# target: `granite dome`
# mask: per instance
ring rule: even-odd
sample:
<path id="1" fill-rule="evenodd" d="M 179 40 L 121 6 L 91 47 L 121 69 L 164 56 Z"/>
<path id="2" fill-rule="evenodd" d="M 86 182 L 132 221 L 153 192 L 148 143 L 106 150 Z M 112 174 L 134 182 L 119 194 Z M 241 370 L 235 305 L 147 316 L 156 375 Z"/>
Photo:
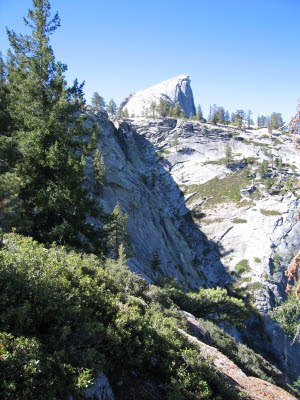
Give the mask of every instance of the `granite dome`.
<path id="1" fill-rule="evenodd" d="M 186 116 L 196 115 L 196 111 L 194 103 L 193 94 L 190 84 L 189 75 L 183 74 L 160 83 L 149 88 L 130 95 L 121 103 L 121 107 L 126 108 L 130 115 L 141 116 L 145 115 L 146 112 L 150 110 L 150 105 L 153 101 L 158 104 L 161 99 L 168 101 L 172 106 L 179 104 Z"/>

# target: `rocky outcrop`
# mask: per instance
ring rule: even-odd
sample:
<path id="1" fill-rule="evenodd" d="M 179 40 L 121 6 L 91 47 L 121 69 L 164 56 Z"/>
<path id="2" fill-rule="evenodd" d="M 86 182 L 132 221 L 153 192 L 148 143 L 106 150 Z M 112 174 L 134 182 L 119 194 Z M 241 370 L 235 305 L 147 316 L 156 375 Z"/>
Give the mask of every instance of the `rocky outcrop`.
<path id="1" fill-rule="evenodd" d="M 200 357 L 206 359 L 216 367 L 219 371 L 222 379 L 228 384 L 237 392 L 244 395 L 247 400 L 284 400 L 296 400 L 296 398 L 283 389 L 270 383 L 255 377 L 248 376 L 233 362 L 230 359 L 215 348 L 204 343 L 180 329 L 180 333 L 186 337 L 191 342 L 195 344 L 198 348 Z"/>
<path id="2" fill-rule="evenodd" d="M 150 110 L 150 103 L 155 102 L 158 106 L 160 99 L 165 100 L 173 106 L 179 104 L 187 117 L 191 116 L 196 114 L 192 90 L 190 84 L 190 80 L 188 75 L 180 75 L 144 90 L 143 90 L 131 95 L 121 103 L 121 107 L 128 110 L 130 116 L 132 115 L 139 116 L 143 116 L 152 114 Z"/>

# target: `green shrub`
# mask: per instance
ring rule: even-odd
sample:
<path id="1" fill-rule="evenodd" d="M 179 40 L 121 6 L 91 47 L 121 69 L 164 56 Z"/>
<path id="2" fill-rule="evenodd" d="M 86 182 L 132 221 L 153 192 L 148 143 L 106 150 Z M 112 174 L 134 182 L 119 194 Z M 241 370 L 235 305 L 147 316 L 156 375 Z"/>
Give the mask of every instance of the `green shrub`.
<path id="1" fill-rule="evenodd" d="M 254 257 L 254 262 L 256 263 L 260 263 L 261 261 L 262 260 L 258 257 Z"/>
<path id="2" fill-rule="evenodd" d="M 247 223 L 247 220 L 238 218 L 235 218 L 231 221 L 234 223 L 238 224 L 243 223 Z"/>
<path id="3" fill-rule="evenodd" d="M 236 265 L 235 269 L 238 274 L 242 274 L 248 272 L 250 272 L 250 268 L 249 261 L 245 259 L 243 259 Z"/>
<path id="4" fill-rule="evenodd" d="M 191 313 L 199 318 L 207 318 L 220 323 L 230 323 L 239 327 L 243 327 L 244 322 L 249 316 L 249 312 L 242 300 L 229 296 L 226 289 L 223 289 L 219 287 L 208 289 L 201 288 L 198 290 L 185 293 L 181 287 L 176 284 L 172 286 L 173 281 L 164 287 L 165 291 L 172 300 L 182 309 Z"/>
<path id="5" fill-rule="evenodd" d="M 260 211 L 263 215 L 268 216 L 277 216 L 282 214 L 279 211 L 273 210 L 260 209 Z"/>
<path id="6" fill-rule="evenodd" d="M 185 295 L 178 284 L 176 288 L 170 283 L 167 289 L 156 288 L 128 270 L 122 256 L 117 260 L 106 260 L 102 263 L 95 256 L 69 252 L 54 245 L 49 250 L 29 238 L 11 234 L 4 236 L 4 244 L 0 251 L 0 307 L 2 311 L 0 323 L 0 398 L 4 400 L 50 400 L 66 397 L 68 392 L 76 398 L 83 389 L 91 385 L 100 370 L 111 377 L 125 376 L 132 371 L 138 371 L 140 378 L 158 380 L 164 387 L 168 398 L 235 399 L 236 395 L 220 378 L 217 371 L 199 356 L 194 345 L 178 332 L 178 327 L 187 329 L 186 320 L 170 297 L 174 297 L 179 302 L 184 301 Z M 230 314 L 224 320 L 241 318 L 242 303 L 228 300 L 224 291 L 217 290 L 220 300 L 220 305 L 216 303 L 216 309 L 221 315 L 223 306 L 228 302 Z M 201 301 L 205 308 L 209 303 L 213 314 L 213 303 L 219 299 L 217 295 L 211 297 L 208 291 Z M 191 298 L 189 302 L 194 305 L 200 302 Z M 150 360 L 156 360 L 155 365 Z"/>
<path id="7" fill-rule="evenodd" d="M 269 382 L 275 384 L 274 377 L 280 376 L 280 371 L 261 356 L 243 344 L 237 342 L 236 340 L 210 321 L 201 319 L 201 321 L 210 334 L 213 345 L 220 350 L 240 367 L 246 374 L 260 378 Z"/>

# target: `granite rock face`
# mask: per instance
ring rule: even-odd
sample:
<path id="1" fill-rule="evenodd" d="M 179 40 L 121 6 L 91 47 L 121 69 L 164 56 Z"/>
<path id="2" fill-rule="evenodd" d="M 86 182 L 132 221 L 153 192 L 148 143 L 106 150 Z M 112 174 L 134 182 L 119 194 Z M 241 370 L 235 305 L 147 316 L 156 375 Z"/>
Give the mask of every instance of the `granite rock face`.
<path id="1" fill-rule="evenodd" d="M 143 90 L 131 95 L 121 103 L 121 107 L 128 110 L 130 116 L 135 115 L 136 117 L 145 115 L 150 112 L 150 105 L 153 101 L 159 104 L 160 99 L 168 101 L 173 106 L 179 104 L 187 117 L 192 116 L 196 114 L 192 90 L 190 84 L 190 80 L 188 75 L 181 75 L 158 84 L 147 89 Z"/>
<path id="2" fill-rule="evenodd" d="M 98 147 L 104 157 L 107 184 L 99 201 L 106 212 L 112 212 L 118 200 L 122 210 L 128 217 L 128 229 L 131 239 L 129 268 L 151 282 L 163 276 L 176 277 L 179 282 L 192 288 L 223 286 L 228 286 L 240 296 L 248 297 L 262 314 L 261 321 L 250 321 L 248 329 L 251 338 L 263 352 L 267 349 L 278 360 L 278 367 L 296 378 L 300 368 L 298 344 L 291 348 L 287 346 L 288 340 L 279 327 L 266 315 L 276 303 L 284 299 L 286 281 L 284 270 L 296 250 L 300 248 L 300 226 L 295 217 L 300 204 L 297 195 L 286 188 L 300 171 L 300 161 L 294 152 L 292 137 L 275 131 L 271 139 L 264 130 L 244 132 L 229 128 L 171 118 L 159 119 L 136 118 L 125 121 L 116 117 L 110 122 L 106 113 L 93 108 L 87 108 L 88 124 L 98 123 L 103 132 L 99 137 Z M 223 159 L 227 144 L 233 149 L 233 165 L 229 169 Z M 269 161 L 265 176 L 261 177 L 260 166 L 264 160 Z M 86 165 L 91 187 L 93 182 L 91 162 Z M 173 144 L 175 133 L 179 143 L 176 149 Z"/>

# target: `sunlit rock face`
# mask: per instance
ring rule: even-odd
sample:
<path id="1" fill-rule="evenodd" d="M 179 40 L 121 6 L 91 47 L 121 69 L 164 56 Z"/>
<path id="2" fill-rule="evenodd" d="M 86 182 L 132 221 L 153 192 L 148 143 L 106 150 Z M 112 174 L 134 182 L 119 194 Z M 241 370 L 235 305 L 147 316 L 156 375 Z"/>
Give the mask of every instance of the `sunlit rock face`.
<path id="1" fill-rule="evenodd" d="M 169 102 L 173 106 L 179 104 L 186 116 L 196 115 L 196 111 L 194 103 L 193 94 L 190 84 L 190 80 L 188 75 L 184 74 L 165 81 L 149 88 L 130 95 L 121 103 L 121 107 L 128 110 L 130 116 L 143 116 L 151 113 L 150 110 L 150 106 L 153 101 L 158 104 L 161 99 Z"/>
<path id="2" fill-rule="evenodd" d="M 259 318 L 247 322 L 247 340 L 255 344 L 263 355 L 272 355 L 280 369 L 294 380 L 299 376 L 300 364 L 299 355 L 300 345 L 287 346 L 289 340 L 268 315 L 275 305 L 285 298 L 286 279 L 284 272 L 293 255 L 300 247 L 300 224 L 296 218 L 300 204 L 298 188 L 290 189 L 295 179 L 300 173 L 300 157 L 294 152 L 292 134 L 277 131 L 270 137 L 266 129 L 239 131 L 234 127 L 216 126 L 196 121 L 171 118 L 133 118 L 125 120 L 117 117 L 109 119 L 106 113 L 94 107 L 87 107 L 87 125 L 97 123 L 101 131 L 97 145 L 104 159 L 106 180 L 102 195 L 97 199 L 106 213 L 111 213 L 118 201 L 122 211 L 128 216 L 127 229 L 131 237 L 127 263 L 130 269 L 152 282 L 167 276 L 178 279 L 179 283 L 191 288 L 223 286 L 240 297 L 248 298 L 260 314 Z M 93 177 L 92 160 L 88 159 L 86 170 L 90 187 L 93 193 Z M 227 166 L 225 157 L 228 144 L 232 152 L 231 166 Z M 264 160 L 267 164 L 266 172 L 261 172 Z M 238 340 L 242 340 L 240 335 L 230 331 Z M 177 146 L 173 141 L 177 136 Z"/>

